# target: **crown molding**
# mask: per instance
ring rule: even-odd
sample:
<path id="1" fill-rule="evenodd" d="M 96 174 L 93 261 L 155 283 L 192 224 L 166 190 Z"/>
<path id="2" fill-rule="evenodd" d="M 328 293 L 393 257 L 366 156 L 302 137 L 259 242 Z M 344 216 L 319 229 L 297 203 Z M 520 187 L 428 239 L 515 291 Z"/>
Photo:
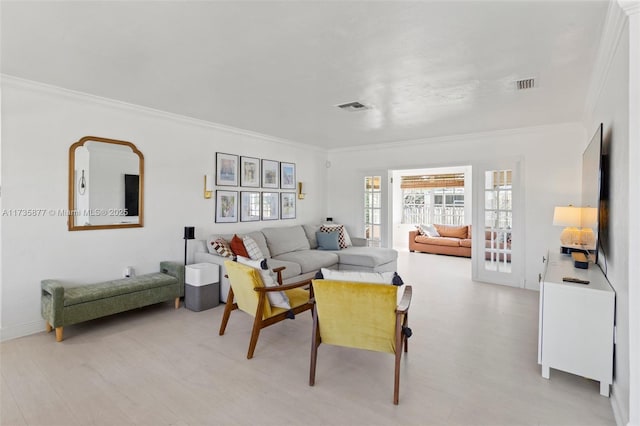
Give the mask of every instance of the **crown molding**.
<path id="1" fill-rule="evenodd" d="M 420 139 L 415 139 L 374 144 L 365 144 L 341 148 L 329 149 L 329 153 L 357 152 L 366 148 L 368 151 L 373 150 L 396 149 L 405 148 L 420 145 L 430 144 L 463 142 L 482 139 L 490 140 L 501 137 L 519 136 L 524 134 L 533 133 L 537 133 L 562 129 L 576 129 L 580 131 L 586 131 L 582 122 L 566 122 L 564 123 L 550 124 L 526 127 L 495 130 L 475 133 L 465 133 L 435 137 L 427 137 Z"/>
<path id="2" fill-rule="evenodd" d="M 619 43 L 628 19 L 627 14 L 621 5 L 619 5 L 620 0 L 616 1 L 611 1 L 608 8 L 596 58 L 595 65 L 591 77 L 590 83 L 585 102 L 584 117 L 585 122 L 589 122 L 591 116 L 592 116 L 603 89 Z M 636 2 L 628 2 L 622 1 L 625 3 L 638 3 Z"/>
<path id="3" fill-rule="evenodd" d="M 638 0 L 617 0 L 618 3 L 620 7 L 625 13 L 628 16 L 634 15 L 636 14 L 640 14 L 640 1 Z"/>
<path id="4" fill-rule="evenodd" d="M 249 137 L 280 144 L 292 147 L 315 151 L 321 153 L 327 153 L 327 150 L 319 147 L 247 130 L 186 116 L 139 105 L 77 91 L 32 80 L 25 79 L 11 75 L 5 74 L 0 74 L 0 81 L 3 86 L 5 85 L 28 90 L 34 90 L 81 101 L 94 103 L 117 109 L 131 111 L 148 115 L 153 117 L 170 120 L 178 123 L 202 127 Z"/>

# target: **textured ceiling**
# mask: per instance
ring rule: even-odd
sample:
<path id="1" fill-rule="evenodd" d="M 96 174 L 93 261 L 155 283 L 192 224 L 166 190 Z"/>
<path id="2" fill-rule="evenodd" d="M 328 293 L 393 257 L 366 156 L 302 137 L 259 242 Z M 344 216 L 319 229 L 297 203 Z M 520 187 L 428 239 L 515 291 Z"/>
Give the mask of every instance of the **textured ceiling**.
<path id="1" fill-rule="evenodd" d="M 191 1 L 31 2 L 1 2 L 1 73 L 326 148 L 334 148 L 539 125 L 580 120 L 608 6 L 607 1 L 583 1 L 477 1 L 417 2 L 395 1 L 195 2 Z M 357 100 L 372 108 L 357 112 L 340 111 L 335 105 Z M 516 92 L 514 80 L 535 76 L 537 88 Z"/>

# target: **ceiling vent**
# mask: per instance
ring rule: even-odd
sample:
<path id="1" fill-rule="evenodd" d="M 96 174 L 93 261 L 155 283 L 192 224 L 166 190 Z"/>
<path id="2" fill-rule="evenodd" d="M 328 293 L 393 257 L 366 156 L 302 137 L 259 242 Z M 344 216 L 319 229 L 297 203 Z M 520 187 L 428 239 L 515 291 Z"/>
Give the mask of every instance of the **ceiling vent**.
<path id="1" fill-rule="evenodd" d="M 357 101 L 353 101 L 355 102 L 351 102 L 337 105 L 337 107 L 343 110 L 350 111 L 362 111 L 371 108 Z"/>
<path id="2" fill-rule="evenodd" d="M 514 83 L 516 83 L 516 90 L 521 90 L 534 88 L 535 86 L 535 82 L 534 78 L 530 78 L 528 79 L 524 79 L 518 80 Z"/>

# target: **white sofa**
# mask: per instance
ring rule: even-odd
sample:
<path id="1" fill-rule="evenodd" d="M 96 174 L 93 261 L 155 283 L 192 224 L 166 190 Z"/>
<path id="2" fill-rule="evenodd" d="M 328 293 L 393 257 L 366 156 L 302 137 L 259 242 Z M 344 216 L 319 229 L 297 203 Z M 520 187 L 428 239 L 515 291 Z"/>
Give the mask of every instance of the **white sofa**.
<path id="1" fill-rule="evenodd" d="M 253 238 L 266 258 L 270 269 L 282 266 L 287 267 L 283 272 L 283 283 L 289 283 L 312 278 L 320 268 L 326 268 L 342 270 L 354 270 L 374 272 L 397 272 L 397 251 L 392 249 L 365 247 L 366 240 L 359 238 L 351 238 L 353 245 L 343 249 L 333 251 L 317 249 L 316 233 L 321 225 L 299 225 L 283 227 L 272 227 L 243 234 L 236 234 L 240 237 L 246 235 Z M 221 271 L 220 300 L 226 302 L 229 286 L 229 282 L 225 275 L 224 260 L 230 259 L 221 256 L 213 251 L 211 243 L 220 237 L 230 242 L 234 234 L 226 235 L 212 235 L 206 240 L 198 240 L 195 252 L 195 261 L 212 263 L 220 265 Z"/>

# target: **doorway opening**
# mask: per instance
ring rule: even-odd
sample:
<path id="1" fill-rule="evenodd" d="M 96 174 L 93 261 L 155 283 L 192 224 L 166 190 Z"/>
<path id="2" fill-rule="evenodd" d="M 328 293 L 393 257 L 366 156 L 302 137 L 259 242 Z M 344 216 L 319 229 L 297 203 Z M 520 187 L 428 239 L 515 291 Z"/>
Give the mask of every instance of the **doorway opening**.
<path id="1" fill-rule="evenodd" d="M 426 224 L 455 225 L 471 225 L 473 215 L 472 200 L 472 166 L 453 166 L 446 167 L 399 170 L 391 170 L 392 218 L 392 247 L 399 251 L 409 251 L 409 232 L 415 230 L 417 225 Z"/>

